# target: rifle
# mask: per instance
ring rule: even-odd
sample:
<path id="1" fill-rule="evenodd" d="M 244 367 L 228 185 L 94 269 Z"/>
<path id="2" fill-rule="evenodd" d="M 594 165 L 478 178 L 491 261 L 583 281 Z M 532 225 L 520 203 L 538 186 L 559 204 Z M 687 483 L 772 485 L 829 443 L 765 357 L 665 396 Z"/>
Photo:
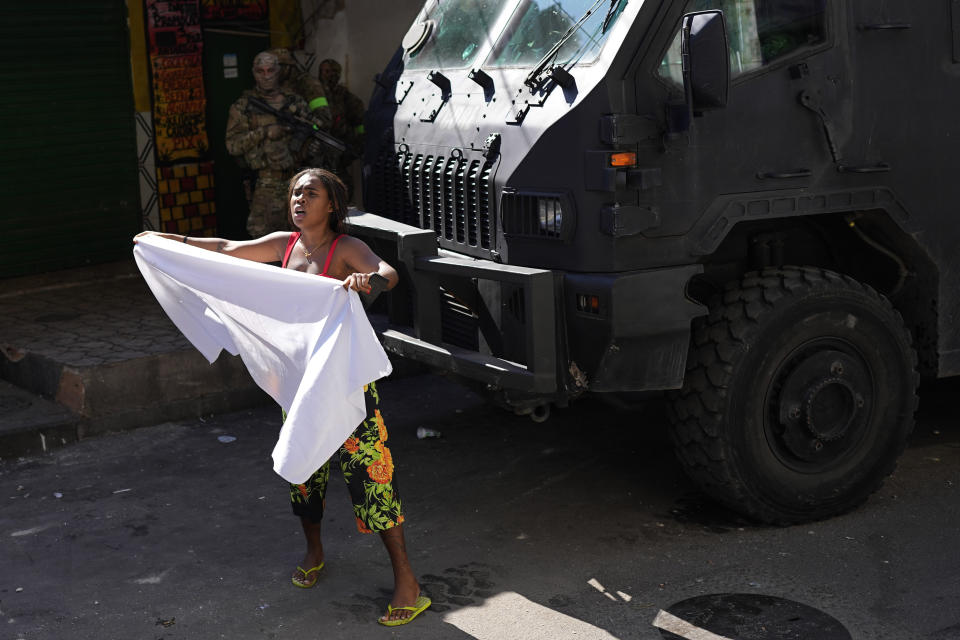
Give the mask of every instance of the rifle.
<path id="1" fill-rule="evenodd" d="M 290 145 L 295 152 L 299 152 L 308 139 L 313 139 L 324 145 L 342 152 L 347 151 L 345 143 L 333 136 L 323 131 L 311 120 L 295 114 L 286 109 L 282 110 L 277 109 L 255 96 L 247 96 L 248 104 L 261 112 L 275 116 L 280 123 L 292 129 L 293 135 Z"/>

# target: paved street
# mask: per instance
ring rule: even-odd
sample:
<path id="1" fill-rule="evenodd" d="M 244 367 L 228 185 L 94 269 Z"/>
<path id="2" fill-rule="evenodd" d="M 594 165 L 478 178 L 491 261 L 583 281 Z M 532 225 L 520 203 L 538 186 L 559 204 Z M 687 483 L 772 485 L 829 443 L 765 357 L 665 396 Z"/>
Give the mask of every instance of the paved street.
<path id="1" fill-rule="evenodd" d="M 269 457 L 278 428 L 278 411 L 272 407 L 164 424 L 86 440 L 53 453 L 0 463 L 0 639 L 201 639 L 405 637 L 423 639 L 669 638 L 651 624 L 660 611 L 688 599 L 715 593 L 772 596 L 800 603 L 833 618 L 856 640 L 960 639 L 960 425 L 952 408 L 960 383 L 941 383 L 923 391 L 921 422 L 895 476 L 857 512 L 822 522 L 786 528 L 753 526 L 700 500 L 673 462 L 658 403 L 634 414 L 619 412 L 591 400 L 580 401 L 542 425 L 505 413 L 448 379 L 423 374 L 382 383 L 387 422 L 407 512 L 406 534 L 412 561 L 435 605 L 410 626 L 389 630 L 374 623 L 389 601 L 392 575 L 378 538 L 357 533 L 343 483 L 333 477 L 324 532 L 327 565 L 314 589 L 299 590 L 288 579 L 302 554 L 302 535 L 287 503 L 285 483 L 272 472 Z M 814 638 L 783 632 L 774 637 L 759 627 L 742 629 L 739 638 Z M 417 440 L 420 425 L 442 432 L 439 438 Z"/>

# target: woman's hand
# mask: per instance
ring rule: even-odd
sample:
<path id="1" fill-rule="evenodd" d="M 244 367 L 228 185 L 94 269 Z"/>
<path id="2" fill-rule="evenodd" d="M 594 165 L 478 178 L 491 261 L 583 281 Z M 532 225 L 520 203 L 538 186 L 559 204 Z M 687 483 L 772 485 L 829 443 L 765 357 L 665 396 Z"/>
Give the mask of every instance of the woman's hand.
<path id="1" fill-rule="evenodd" d="M 366 293 L 370 293 L 372 289 L 370 285 L 370 278 L 378 272 L 373 272 L 371 273 L 354 273 L 345 278 L 343 286 L 347 289 L 352 289 L 358 292 Z"/>
<path id="2" fill-rule="evenodd" d="M 238 258 L 262 263 L 271 262 L 278 262 L 282 260 L 287 241 L 290 236 L 290 232 L 275 232 L 252 240 L 238 241 L 212 237 L 200 236 L 188 236 L 179 234 L 154 231 L 144 231 L 133 237 L 133 241 L 136 245 L 139 239 L 147 236 L 160 237 L 179 243 L 183 243 L 192 247 L 220 253 Z"/>
<path id="3" fill-rule="evenodd" d="M 148 231 L 143 231 L 137 234 L 133 237 L 133 243 L 136 244 L 139 238 L 150 235 L 154 235 L 170 239 L 174 239 L 174 234 L 170 234 L 147 230 Z"/>

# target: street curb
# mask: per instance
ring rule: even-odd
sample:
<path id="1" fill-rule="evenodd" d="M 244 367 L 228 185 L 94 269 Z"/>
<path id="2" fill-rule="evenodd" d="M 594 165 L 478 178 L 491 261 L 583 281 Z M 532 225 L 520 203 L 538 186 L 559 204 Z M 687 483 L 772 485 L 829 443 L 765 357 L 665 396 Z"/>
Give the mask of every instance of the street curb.
<path id="1" fill-rule="evenodd" d="M 240 358 L 223 354 L 212 365 L 195 350 L 176 351 L 94 366 L 68 366 L 38 354 L 18 353 L 16 360 L 10 360 L 10 349 L 4 348 L 5 358 L 0 358 L 0 378 L 6 379 L 4 397 L 12 406 L 46 418 L 34 420 L 4 414 L 0 419 L 0 458 L 44 451 L 56 444 L 68 444 L 90 436 L 170 421 L 261 406 L 273 401 L 250 378 Z"/>
<path id="2" fill-rule="evenodd" d="M 59 405 L 6 382 L 0 380 L 0 459 L 7 459 L 19 456 L 45 452 L 78 441 L 82 418 Z"/>

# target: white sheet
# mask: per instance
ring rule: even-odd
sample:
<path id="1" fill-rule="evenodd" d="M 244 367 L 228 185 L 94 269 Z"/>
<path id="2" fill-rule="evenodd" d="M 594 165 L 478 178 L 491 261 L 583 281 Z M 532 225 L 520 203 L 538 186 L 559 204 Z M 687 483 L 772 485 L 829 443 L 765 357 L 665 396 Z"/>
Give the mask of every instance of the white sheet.
<path id="1" fill-rule="evenodd" d="M 341 281 L 234 258 L 155 236 L 144 236 L 134 248 L 134 257 L 146 282 L 170 318 L 197 349 L 212 363 L 223 349 L 241 357 L 254 381 L 288 413 L 273 452 L 274 470 L 287 481 L 300 485 L 336 451 L 366 416 L 362 386 L 389 374 L 392 367 L 368 320 L 356 292 L 343 289 Z"/>

